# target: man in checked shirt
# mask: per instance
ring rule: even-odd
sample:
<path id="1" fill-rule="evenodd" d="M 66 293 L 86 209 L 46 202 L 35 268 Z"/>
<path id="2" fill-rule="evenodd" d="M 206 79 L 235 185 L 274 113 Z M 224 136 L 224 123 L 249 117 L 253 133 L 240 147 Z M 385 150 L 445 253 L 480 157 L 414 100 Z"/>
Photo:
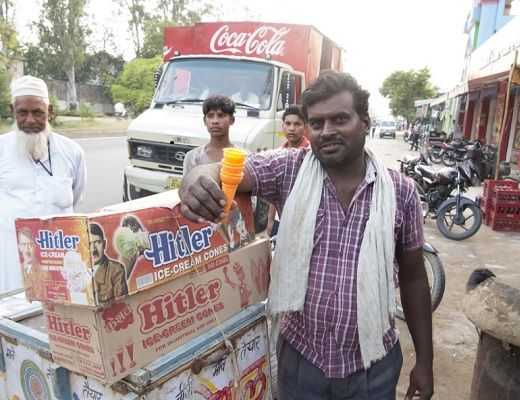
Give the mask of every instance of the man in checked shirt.
<path id="1" fill-rule="evenodd" d="M 302 99 L 304 114 L 308 122 L 311 149 L 285 149 L 249 155 L 240 191 L 254 193 L 275 205 L 282 216 L 279 237 L 284 227 L 284 206 L 288 215 L 303 202 L 303 212 L 297 215 L 305 220 L 311 212 L 311 224 L 299 223 L 291 224 L 292 235 L 301 241 L 310 238 L 309 246 L 297 249 L 304 253 L 308 249 L 309 257 L 301 309 L 289 310 L 281 324 L 278 346 L 278 398 L 282 400 L 331 399 L 390 400 L 394 398 L 403 360 L 392 310 L 394 270 L 399 283 L 403 307 L 416 352 L 416 363 L 410 374 L 406 399 L 430 400 L 433 394 L 433 359 L 431 301 L 422 255 L 423 236 L 420 204 L 412 182 L 398 173 L 384 168 L 371 152 L 365 149 L 365 139 L 370 127 L 368 112 L 368 92 L 364 91 L 350 75 L 326 71 L 304 93 Z M 219 185 L 219 163 L 196 167 L 185 179 L 180 191 L 184 216 L 197 221 L 216 221 L 221 218 L 225 201 Z M 388 240 L 370 248 L 379 254 L 382 243 L 389 243 L 392 263 L 382 256 L 375 256 L 381 263 L 366 263 L 374 257 L 364 248 L 366 231 L 374 226 L 371 215 L 380 215 L 381 208 L 390 208 L 393 219 L 377 219 L 379 230 L 389 232 Z M 298 263 L 294 256 L 277 263 L 275 254 L 274 271 L 292 271 Z M 289 198 L 290 191 L 305 192 L 305 186 L 310 194 L 305 200 Z M 305 171 L 304 177 L 314 180 L 301 184 L 297 178 L 300 170 Z M 290 284 L 270 293 L 282 293 L 293 289 Z M 376 326 L 378 334 L 374 342 L 373 331 L 365 327 Z M 386 197 L 380 193 L 392 193 L 379 205 L 376 199 Z M 298 246 L 298 242 L 289 242 L 284 251 L 290 252 L 291 245 Z M 314 226 L 312 236 L 305 232 L 306 226 Z M 367 297 L 365 287 L 376 290 Z M 374 272 L 367 280 L 362 271 Z M 367 314 L 381 317 L 367 319 Z M 373 264 L 384 266 L 372 268 Z"/>

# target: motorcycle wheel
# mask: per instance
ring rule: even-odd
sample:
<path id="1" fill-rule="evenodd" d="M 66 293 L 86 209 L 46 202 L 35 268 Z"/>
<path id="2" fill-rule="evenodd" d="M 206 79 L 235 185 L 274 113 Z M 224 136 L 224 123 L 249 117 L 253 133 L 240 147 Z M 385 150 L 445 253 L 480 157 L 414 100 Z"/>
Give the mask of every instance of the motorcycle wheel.
<path id="1" fill-rule="evenodd" d="M 437 254 L 428 252 L 423 249 L 423 255 L 425 268 L 427 275 L 431 294 L 432 314 L 438 307 L 442 300 L 445 289 L 445 282 L 446 280 L 445 271 L 440 258 Z M 400 294 L 398 289 L 396 304 L 396 317 L 404 321 L 405 319 L 404 314 L 400 300 Z"/>
<path id="2" fill-rule="evenodd" d="M 435 164 L 440 164 L 442 161 L 442 153 L 431 151 L 429 157 L 430 155 L 430 160 Z"/>
<path id="3" fill-rule="evenodd" d="M 446 238 L 454 240 L 464 240 L 474 235 L 479 229 L 482 223 L 482 216 L 479 207 L 474 203 L 462 205 L 462 220 L 457 222 L 457 207 L 456 200 L 454 197 L 451 201 L 443 205 L 438 211 L 436 221 L 437 228 Z"/>
<path id="4" fill-rule="evenodd" d="M 454 157 L 452 153 L 450 152 L 444 152 L 442 155 L 442 163 L 446 166 L 451 167 L 455 166 L 456 162 Z"/>

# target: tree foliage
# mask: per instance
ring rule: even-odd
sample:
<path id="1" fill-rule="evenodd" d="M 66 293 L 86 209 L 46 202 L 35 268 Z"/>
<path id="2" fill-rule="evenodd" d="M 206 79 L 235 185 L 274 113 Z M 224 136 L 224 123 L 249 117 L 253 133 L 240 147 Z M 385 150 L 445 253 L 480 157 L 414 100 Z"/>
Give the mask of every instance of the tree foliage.
<path id="1" fill-rule="evenodd" d="M 14 23 L 14 8 L 12 0 L 0 0 L 0 66 L 9 66 L 13 59 L 20 54 L 20 48 Z"/>
<path id="2" fill-rule="evenodd" d="M 12 0 L 0 0 L 0 21 L 6 22 L 13 23 L 14 13 L 13 3 Z"/>
<path id="3" fill-rule="evenodd" d="M 134 46 L 134 50 L 137 57 L 139 57 L 141 54 L 143 39 L 144 24 L 148 17 L 148 15 L 145 10 L 145 0 L 117 0 L 120 6 L 128 12 L 130 16 L 129 21 L 129 30 L 131 34 Z"/>
<path id="4" fill-rule="evenodd" d="M 159 18 L 155 17 L 147 20 L 144 25 L 144 39 L 143 46 L 141 52 L 141 56 L 145 58 L 150 58 L 154 57 L 158 55 L 162 55 L 163 51 L 163 42 L 164 28 L 168 26 L 172 26 L 175 24 L 168 20 L 163 20 Z"/>
<path id="5" fill-rule="evenodd" d="M 177 25 L 189 25 L 200 21 L 202 16 L 208 15 L 212 14 L 215 9 L 213 4 L 207 1 L 201 0 L 158 0 L 157 4 L 157 8 L 159 11 L 159 17 L 164 21 L 171 21 Z"/>
<path id="6" fill-rule="evenodd" d="M 0 64 L 0 118 L 6 117 L 6 116 L 10 115 L 10 110 L 9 106 L 10 102 L 10 94 L 9 96 L 10 91 L 8 87 L 8 83 L 9 81 L 8 76 L 7 69 Z"/>
<path id="7" fill-rule="evenodd" d="M 437 95 L 437 90 L 430 81 L 431 74 L 428 68 L 424 68 L 419 70 L 396 71 L 389 75 L 384 81 L 380 91 L 383 96 L 390 99 L 389 105 L 393 115 L 396 117 L 400 116 L 404 118 L 409 122 L 415 118 L 415 108 L 414 103 L 416 100 L 434 97 Z"/>
<path id="8" fill-rule="evenodd" d="M 129 30 L 131 34 L 135 52 L 137 57 L 141 57 L 150 58 L 162 54 L 163 46 L 163 34 L 165 26 L 189 25 L 200 21 L 203 16 L 212 14 L 215 8 L 208 0 L 156 0 L 153 8 L 148 11 L 146 7 L 147 2 L 144 0 L 117 0 L 122 10 L 128 13 L 129 17 Z"/>
<path id="9" fill-rule="evenodd" d="M 96 84 L 109 88 L 123 69 L 125 62 L 121 56 L 114 56 L 105 51 L 99 51 L 92 54 L 86 54 L 83 65 L 78 71 L 76 78 L 78 82 Z"/>
<path id="10" fill-rule="evenodd" d="M 46 59 L 52 64 L 61 66 L 61 71 L 67 76 L 67 103 L 72 106 L 76 107 L 78 102 L 75 83 L 76 81 L 76 71 L 82 64 L 84 60 L 86 44 L 86 40 L 90 32 L 84 23 L 86 0 L 45 0 L 42 6 L 42 10 L 40 18 L 36 25 L 39 36 L 39 46 Z"/>
<path id="11" fill-rule="evenodd" d="M 143 58 L 137 58 L 126 64 L 116 81 L 111 87 L 112 97 L 114 101 L 123 103 L 137 114 L 145 110 L 149 105 L 154 93 L 154 73 L 162 60 L 161 56 L 147 59 Z"/>

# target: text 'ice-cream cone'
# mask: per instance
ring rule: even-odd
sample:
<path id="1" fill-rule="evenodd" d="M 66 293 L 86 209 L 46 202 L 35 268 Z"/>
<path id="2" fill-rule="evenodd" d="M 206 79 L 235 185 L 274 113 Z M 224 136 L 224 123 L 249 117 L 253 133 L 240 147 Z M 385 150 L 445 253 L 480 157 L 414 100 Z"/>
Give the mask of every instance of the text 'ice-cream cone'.
<path id="1" fill-rule="evenodd" d="M 224 155 L 221 166 L 220 175 L 222 189 L 226 197 L 226 205 L 224 211 L 226 215 L 229 213 L 236 191 L 243 177 L 243 172 L 246 156 L 246 152 L 236 148 L 225 148 L 223 151 Z"/>

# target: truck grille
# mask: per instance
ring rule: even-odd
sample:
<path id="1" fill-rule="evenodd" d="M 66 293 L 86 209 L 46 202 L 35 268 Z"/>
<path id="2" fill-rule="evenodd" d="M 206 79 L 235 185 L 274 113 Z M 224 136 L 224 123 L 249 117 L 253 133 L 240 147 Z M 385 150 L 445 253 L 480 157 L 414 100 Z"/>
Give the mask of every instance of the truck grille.
<path id="1" fill-rule="evenodd" d="M 130 149 L 130 157 L 134 159 L 175 166 L 182 168 L 184 159 L 187 152 L 194 148 L 193 146 L 162 143 L 152 142 L 129 139 L 128 141 Z M 145 157 L 139 154 L 137 150 L 139 146 L 145 146 L 152 150 L 150 157 Z"/>

